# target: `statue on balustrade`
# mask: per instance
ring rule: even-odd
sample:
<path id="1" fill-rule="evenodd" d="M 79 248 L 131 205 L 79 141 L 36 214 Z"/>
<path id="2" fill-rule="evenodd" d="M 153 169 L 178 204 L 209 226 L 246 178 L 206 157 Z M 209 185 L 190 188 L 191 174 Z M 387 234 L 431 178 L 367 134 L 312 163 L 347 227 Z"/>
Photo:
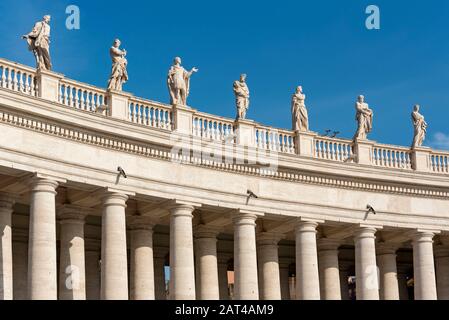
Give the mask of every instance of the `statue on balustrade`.
<path id="1" fill-rule="evenodd" d="M 367 103 L 365 103 L 364 96 L 360 95 L 356 104 L 356 120 L 358 123 L 358 128 L 353 140 L 363 139 L 367 139 L 367 135 L 372 131 L 373 123 L 373 111 L 369 107 Z"/>
<path id="2" fill-rule="evenodd" d="M 240 80 L 235 81 L 233 85 L 234 92 L 236 100 L 237 114 L 237 120 L 244 119 L 246 119 L 247 109 L 248 111 L 250 101 L 249 98 L 250 98 L 250 94 L 249 89 L 246 83 L 246 74 L 242 74 L 240 77 Z"/>
<path id="3" fill-rule="evenodd" d="M 414 137 L 413 141 L 412 148 L 420 147 L 422 146 L 426 136 L 428 124 L 426 122 L 424 116 L 419 113 L 420 108 L 419 104 L 414 106 L 414 110 L 412 113 L 412 119 L 414 127 Z"/>
<path id="4" fill-rule="evenodd" d="M 51 29 L 49 24 L 51 19 L 50 15 L 45 15 L 42 21 L 36 23 L 32 30 L 29 34 L 22 36 L 22 39 L 26 39 L 28 44 L 29 50 L 33 52 L 36 60 L 36 68 L 39 70 L 51 70 L 52 66 L 50 54 L 50 33 Z"/>
<path id="5" fill-rule="evenodd" d="M 110 49 L 110 56 L 112 60 L 112 69 L 110 77 L 108 83 L 108 90 L 114 90 L 121 91 L 123 84 L 127 82 L 129 78 L 128 79 L 127 66 L 128 62 L 126 58 L 127 52 L 128 51 L 120 49 L 121 42 L 119 39 L 115 39 L 113 45 Z"/>
<path id="6" fill-rule="evenodd" d="M 303 131 L 301 132 L 309 131 L 309 127 L 308 112 L 305 103 L 306 96 L 303 92 L 302 86 L 298 86 L 295 92 L 292 97 L 292 121 L 293 119 L 292 129 L 295 131 Z"/>
<path id="7" fill-rule="evenodd" d="M 187 105 L 187 97 L 189 96 L 190 84 L 190 78 L 194 73 L 198 72 L 198 69 L 194 67 L 190 72 L 186 71 L 181 65 L 182 62 L 180 57 L 176 57 L 173 64 L 170 69 L 168 73 L 167 82 L 170 96 L 170 100 L 172 105 Z"/>

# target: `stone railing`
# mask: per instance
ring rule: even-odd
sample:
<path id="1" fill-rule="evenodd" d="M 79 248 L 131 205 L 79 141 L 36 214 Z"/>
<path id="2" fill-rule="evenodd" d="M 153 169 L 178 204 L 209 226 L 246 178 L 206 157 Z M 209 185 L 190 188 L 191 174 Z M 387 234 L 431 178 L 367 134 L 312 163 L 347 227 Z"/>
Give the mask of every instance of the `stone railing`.
<path id="1" fill-rule="evenodd" d="M 228 143 L 234 143 L 235 141 L 234 136 L 235 132 L 234 127 L 234 121 L 223 117 L 219 117 L 205 113 L 196 111 L 193 115 L 193 136 L 216 141 L 225 141 Z"/>
<path id="2" fill-rule="evenodd" d="M 278 152 L 294 154 L 295 152 L 295 145 L 294 138 L 295 140 L 295 135 L 293 131 L 286 130 L 273 128 L 268 126 L 256 125 L 255 130 L 255 143 L 258 148 Z"/>
<path id="3" fill-rule="evenodd" d="M 106 105 L 106 98 L 107 94 L 106 90 L 101 89 L 93 86 L 78 82 L 73 80 L 62 78 L 59 82 L 59 96 L 58 101 L 63 105 L 77 109 L 86 111 L 95 112 L 102 106 Z"/>
<path id="4" fill-rule="evenodd" d="M 341 162 L 345 162 L 353 158 L 353 143 L 351 140 L 347 140 L 343 139 L 317 136 L 314 141 L 315 153 L 315 157 L 321 159 L 332 160 Z"/>
<path id="5" fill-rule="evenodd" d="M 412 169 L 412 152 L 409 148 L 387 145 L 379 144 L 373 145 L 373 164 L 377 166 L 390 168 L 405 169 Z"/>
<path id="6" fill-rule="evenodd" d="M 128 102 L 129 110 L 129 121 L 134 123 L 152 127 L 157 128 L 172 130 L 172 118 L 173 120 L 172 110 L 171 106 L 169 106 L 143 99 L 134 97 L 131 97 Z"/>
<path id="7" fill-rule="evenodd" d="M 449 152 L 438 152 L 432 151 L 430 157 L 430 164 L 431 168 L 430 168 L 432 172 L 443 173 L 449 173 Z"/>
<path id="8" fill-rule="evenodd" d="M 325 137 L 312 132 L 297 132 L 265 126 L 250 120 L 235 120 L 209 114 L 184 106 L 173 106 L 136 97 L 126 92 L 110 91 L 69 79 L 60 74 L 38 70 L 0 58 L 0 89 L 37 97 L 61 105 L 78 110 L 86 111 L 152 128 L 156 128 L 215 142 L 225 142 L 232 145 L 253 147 L 261 150 L 322 160 L 344 163 L 353 163 L 390 169 L 397 169 L 449 175 L 449 152 L 437 151 L 425 147 L 413 149 L 404 147 L 380 144 L 368 140 L 355 142 L 345 139 Z"/>
<path id="9" fill-rule="evenodd" d="M 32 96 L 36 96 L 38 92 L 36 77 L 36 69 L 28 67 L 17 63 L 13 63 L 4 59 L 0 59 L 0 88 L 8 89 L 26 94 Z"/>

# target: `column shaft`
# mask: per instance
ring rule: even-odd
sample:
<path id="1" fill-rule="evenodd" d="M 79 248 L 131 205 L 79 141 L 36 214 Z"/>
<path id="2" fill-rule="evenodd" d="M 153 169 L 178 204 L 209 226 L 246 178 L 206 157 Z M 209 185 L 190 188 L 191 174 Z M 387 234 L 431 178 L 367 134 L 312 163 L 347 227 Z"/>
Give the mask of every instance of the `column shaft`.
<path id="1" fill-rule="evenodd" d="M 414 284 L 415 300 L 437 300 L 437 295 L 434 260 L 433 249 L 433 238 L 434 234 L 429 232 L 417 232 L 413 238 L 413 252 L 414 274 Z"/>
<path id="2" fill-rule="evenodd" d="M 12 216 L 14 200 L 11 196 L 0 194 L 0 300 L 13 300 L 13 264 L 12 241 Z"/>
<path id="3" fill-rule="evenodd" d="M 278 250 L 278 243 L 281 238 L 279 235 L 267 233 L 258 234 L 257 242 L 258 248 L 258 259 L 260 283 L 260 300 L 281 300 L 281 291 L 280 276 Z"/>
<path id="4" fill-rule="evenodd" d="M 86 300 L 100 300 L 101 296 L 101 279 L 100 270 L 101 244 L 94 240 L 90 240 L 86 242 L 85 264 L 86 282 Z"/>
<path id="5" fill-rule="evenodd" d="M 319 248 L 318 255 L 320 279 L 320 289 L 321 299 L 326 300 L 341 300 L 340 273 L 339 269 L 338 250 L 339 244 L 331 240 L 325 239 L 320 239 L 318 247 Z"/>
<path id="6" fill-rule="evenodd" d="M 195 277 L 194 258 L 193 239 L 192 220 L 194 207 L 189 205 L 178 205 L 170 209 L 170 289 L 169 291 L 171 300 L 195 300 L 196 296 L 195 287 Z"/>
<path id="7" fill-rule="evenodd" d="M 289 280 L 290 271 L 289 268 L 290 262 L 285 260 L 287 259 L 280 258 L 279 268 L 280 278 L 281 299 L 284 300 L 289 300 L 291 299 L 290 295 Z"/>
<path id="8" fill-rule="evenodd" d="M 258 277 L 257 264 L 256 241 L 255 229 L 256 225 L 256 215 L 248 214 L 241 214 L 235 216 L 233 220 L 234 224 L 234 260 L 235 282 L 235 300 L 259 300 Z"/>
<path id="9" fill-rule="evenodd" d="M 16 236 L 17 228 L 13 232 L 13 300 L 26 300 L 28 297 L 27 293 L 27 289 L 28 257 L 28 242 L 27 235 L 25 235 L 26 231 L 22 231 L 20 236 Z"/>
<path id="10" fill-rule="evenodd" d="M 134 218 L 130 225 L 130 250 L 131 248 L 130 258 L 131 262 L 130 266 L 130 298 L 133 300 L 155 300 L 154 275 L 153 248 L 153 224 L 150 223 L 138 218 Z"/>
<path id="11" fill-rule="evenodd" d="M 363 227 L 356 231 L 354 238 L 355 244 L 356 277 L 356 294 L 357 300 L 379 300 L 379 288 L 378 273 L 376 261 L 375 234 L 377 230 L 375 228 Z"/>
<path id="12" fill-rule="evenodd" d="M 198 229 L 195 233 L 195 242 L 196 252 L 195 254 L 197 262 L 199 292 L 197 292 L 197 298 L 200 300 L 219 300 L 219 283 L 218 274 L 217 251 L 217 232 L 212 231 L 208 231 L 205 229 Z"/>
<path id="13" fill-rule="evenodd" d="M 165 267 L 166 261 L 166 257 L 168 253 L 168 248 L 158 247 L 154 247 L 154 265 L 155 299 L 158 300 L 166 300 L 167 298 L 166 290 Z"/>
<path id="14" fill-rule="evenodd" d="M 397 271 L 396 256 L 396 248 L 384 248 L 380 245 L 378 252 L 377 261 L 379 269 L 380 285 L 380 300 L 400 300 L 399 291 L 399 287 Z"/>
<path id="15" fill-rule="evenodd" d="M 449 300 L 449 247 L 437 247 L 435 251 L 435 257 L 436 255 L 435 264 L 436 268 L 437 290 L 437 295 L 439 300 Z"/>
<path id="16" fill-rule="evenodd" d="M 231 257 L 227 254 L 222 253 L 218 253 L 218 272 L 219 284 L 220 300 L 229 300 L 228 277 L 228 263 Z"/>
<path id="17" fill-rule="evenodd" d="M 85 275 L 85 260 L 84 229 L 85 217 L 82 213 L 76 212 L 80 209 L 63 208 L 60 217 L 61 221 L 60 234 L 59 287 L 59 300 L 86 300 Z"/>
<path id="18" fill-rule="evenodd" d="M 299 222 L 296 228 L 296 298 L 299 300 L 320 300 L 320 291 L 319 276 L 317 250 L 316 231 L 318 224 L 314 222 Z"/>
<path id="19" fill-rule="evenodd" d="M 28 275 L 28 295 L 30 300 L 57 300 L 57 267 L 56 232 L 56 215 L 55 202 L 56 188 L 58 184 L 56 181 L 38 178 L 32 180 L 31 191 L 31 199 L 29 227 Z"/>
<path id="20" fill-rule="evenodd" d="M 101 264 L 101 300 L 128 300 L 128 274 L 126 232 L 126 220 L 125 213 L 126 203 L 128 196 L 124 194 L 107 192 L 103 197 L 102 229 Z"/>

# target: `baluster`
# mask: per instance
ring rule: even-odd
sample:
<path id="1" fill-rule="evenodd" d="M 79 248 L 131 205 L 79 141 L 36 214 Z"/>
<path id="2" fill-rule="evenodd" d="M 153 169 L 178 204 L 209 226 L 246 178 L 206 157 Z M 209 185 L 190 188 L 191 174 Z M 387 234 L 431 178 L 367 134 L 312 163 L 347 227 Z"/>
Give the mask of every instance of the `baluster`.
<path id="1" fill-rule="evenodd" d="M 17 72 L 18 71 L 14 70 L 14 74 L 12 86 L 12 90 L 16 90 L 18 89 L 17 86 L 18 85 Z"/>
<path id="2" fill-rule="evenodd" d="M 2 68 L 1 81 L 1 86 L 2 88 L 6 88 L 6 67 L 2 66 L 4 67 L 0 67 Z"/>
<path id="3" fill-rule="evenodd" d="M 79 108 L 82 109 L 84 108 L 85 102 L 84 91 L 80 89 L 80 104 Z"/>
<path id="4" fill-rule="evenodd" d="M 63 90 L 63 94 L 61 103 L 65 105 L 69 105 L 68 94 L 68 85 L 63 85 L 62 88 L 63 86 L 62 92 Z"/>
<path id="5" fill-rule="evenodd" d="M 17 77 L 18 75 L 18 81 L 17 86 L 18 86 L 17 90 L 21 92 L 25 91 L 22 89 L 24 88 L 23 81 L 23 73 L 20 71 L 19 70 Z"/>

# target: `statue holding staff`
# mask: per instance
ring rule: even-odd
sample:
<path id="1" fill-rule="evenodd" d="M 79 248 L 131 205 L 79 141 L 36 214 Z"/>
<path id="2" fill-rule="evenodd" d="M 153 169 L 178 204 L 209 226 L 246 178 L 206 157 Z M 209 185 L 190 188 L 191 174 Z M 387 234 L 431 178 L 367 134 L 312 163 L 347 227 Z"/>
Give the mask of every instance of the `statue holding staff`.
<path id="1" fill-rule="evenodd" d="M 27 40 L 29 50 L 33 52 L 36 60 L 36 68 L 39 70 L 46 70 L 50 71 L 52 68 L 50 53 L 50 34 L 51 28 L 49 24 L 51 19 L 51 15 L 45 15 L 42 21 L 36 23 L 31 32 L 26 35 L 23 35 L 21 38 Z"/>
<path id="2" fill-rule="evenodd" d="M 198 72 L 198 69 L 194 67 L 190 72 L 186 71 L 181 65 L 182 62 L 180 57 L 175 57 L 173 64 L 168 73 L 167 79 L 167 83 L 169 91 L 171 104 L 174 105 L 187 105 L 187 97 L 189 96 L 190 88 L 190 78 L 194 73 Z"/>
<path id="3" fill-rule="evenodd" d="M 354 137 L 354 140 L 362 139 L 367 139 L 367 135 L 372 131 L 373 125 L 373 111 L 369 107 L 367 103 L 365 103 L 365 99 L 363 95 L 360 95 L 355 105 L 356 109 L 356 121 L 358 122 L 358 126 L 357 131 Z"/>
<path id="4" fill-rule="evenodd" d="M 108 83 L 108 90 L 114 90 L 121 91 L 123 84 L 127 82 L 129 78 L 128 79 L 127 66 L 128 62 L 126 58 L 127 52 L 128 51 L 120 49 L 121 42 L 119 39 L 115 39 L 113 45 L 110 49 L 110 54 L 112 62 L 112 69 L 110 77 Z"/>

